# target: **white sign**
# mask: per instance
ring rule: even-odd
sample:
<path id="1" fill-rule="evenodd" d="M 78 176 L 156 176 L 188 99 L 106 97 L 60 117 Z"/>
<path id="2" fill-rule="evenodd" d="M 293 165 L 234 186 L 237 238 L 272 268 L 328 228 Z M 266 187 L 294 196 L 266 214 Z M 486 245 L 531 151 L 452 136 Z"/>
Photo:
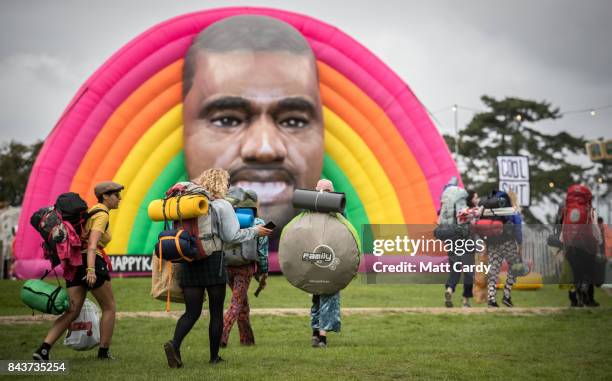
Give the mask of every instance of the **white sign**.
<path id="1" fill-rule="evenodd" d="M 517 194 L 520 206 L 529 206 L 530 202 L 529 166 L 528 158 L 524 156 L 497 156 L 499 179 L 499 189 L 505 192 L 509 192 L 511 191 Z"/>
<path id="2" fill-rule="evenodd" d="M 499 189 L 507 193 L 511 191 L 517 194 L 520 206 L 529 206 L 530 202 L 530 191 L 529 182 L 515 181 L 499 181 Z"/>
<path id="3" fill-rule="evenodd" d="M 498 156 L 497 158 L 499 174 L 499 181 L 529 181 L 529 169 L 528 158 L 524 156 Z"/>

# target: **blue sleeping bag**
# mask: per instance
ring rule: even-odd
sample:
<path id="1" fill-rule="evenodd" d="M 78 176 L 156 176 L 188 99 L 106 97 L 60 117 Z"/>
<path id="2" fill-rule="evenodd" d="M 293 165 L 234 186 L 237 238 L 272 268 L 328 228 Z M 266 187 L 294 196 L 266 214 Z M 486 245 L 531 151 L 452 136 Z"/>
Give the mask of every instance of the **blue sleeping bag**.
<path id="1" fill-rule="evenodd" d="M 241 229 L 246 228 L 253 226 L 255 215 L 254 217 L 254 213 L 253 209 L 249 208 L 236 208 L 235 210 L 240 226 Z"/>

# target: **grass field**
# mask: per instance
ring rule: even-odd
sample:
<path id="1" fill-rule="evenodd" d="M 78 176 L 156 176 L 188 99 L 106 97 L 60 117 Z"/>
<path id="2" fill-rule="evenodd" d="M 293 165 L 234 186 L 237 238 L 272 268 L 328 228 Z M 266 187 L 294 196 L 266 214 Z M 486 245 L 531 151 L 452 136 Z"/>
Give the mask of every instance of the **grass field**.
<path id="1" fill-rule="evenodd" d="M 66 359 L 72 363 L 69 379 L 90 380 L 125 379 L 133 380 L 172 379 L 302 380 L 353 379 L 401 380 L 406 379 L 552 379 L 610 379 L 612 372 L 612 299 L 598 290 L 597 298 L 603 305 L 598 309 L 574 309 L 551 314 L 538 314 L 517 316 L 503 313 L 455 315 L 421 313 L 361 315 L 344 316 L 342 333 L 330 335 L 330 346 L 326 349 L 314 349 L 309 346 L 310 329 L 307 317 L 254 316 L 252 320 L 257 342 L 255 347 L 238 346 L 237 327 L 233 330 L 229 346 L 220 353 L 228 362 L 214 367 L 208 364 L 207 318 L 201 318 L 185 341 L 182 349 L 185 368 L 177 370 L 167 369 L 162 344 L 171 337 L 175 321 L 169 318 L 123 318 L 117 321 L 112 350 L 118 360 L 111 364 L 92 360 L 96 351 L 76 352 L 57 344 L 51 353 L 52 359 Z M 366 285 L 357 280 L 342 293 L 342 307 L 438 307 L 442 305 L 442 287 L 438 285 Z M 28 324 L 0 325 L 0 359 L 28 359 L 50 326 L 50 322 Z M 119 311 L 161 311 L 165 305 L 148 297 L 150 279 L 113 279 Z M 273 277 L 268 288 L 258 298 L 250 297 L 252 308 L 309 307 L 309 296 L 291 286 L 281 277 Z M 522 307 L 563 307 L 568 304 L 566 292 L 549 285 L 538 291 L 517 291 L 512 295 L 516 305 Z M 21 282 L 2 281 L 0 285 L 0 315 L 27 315 L 32 313 L 17 299 Z M 183 305 L 174 305 L 173 310 L 181 310 Z"/>

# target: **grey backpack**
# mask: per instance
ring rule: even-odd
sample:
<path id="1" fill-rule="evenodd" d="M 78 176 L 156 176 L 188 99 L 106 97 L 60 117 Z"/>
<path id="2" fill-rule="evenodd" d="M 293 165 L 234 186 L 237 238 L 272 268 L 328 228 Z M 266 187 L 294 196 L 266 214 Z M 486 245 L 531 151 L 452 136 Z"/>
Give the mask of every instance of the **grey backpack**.
<path id="1" fill-rule="evenodd" d="M 207 255 L 210 255 L 216 252 L 224 251 L 224 244 L 219 236 L 217 232 L 217 216 L 213 207 L 209 203 L 209 209 L 208 214 L 198 217 L 197 221 L 198 227 L 198 237 L 203 248 Z"/>
<path id="2" fill-rule="evenodd" d="M 236 244 L 224 243 L 223 249 L 225 260 L 228 266 L 240 266 L 249 264 L 258 261 L 258 247 L 259 237 L 245 242 Z"/>

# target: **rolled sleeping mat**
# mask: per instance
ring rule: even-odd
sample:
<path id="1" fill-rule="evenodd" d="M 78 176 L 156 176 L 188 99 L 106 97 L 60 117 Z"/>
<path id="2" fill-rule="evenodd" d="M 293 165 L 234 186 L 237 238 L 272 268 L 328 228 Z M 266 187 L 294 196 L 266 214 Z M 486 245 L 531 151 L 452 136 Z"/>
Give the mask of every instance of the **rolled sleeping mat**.
<path id="1" fill-rule="evenodd" d="M 513 215 L 517 213 L 517 210 L 513 207 L 503 207 L 505 208 L 485 209 L 484 209 L 482 214 L 484 217 L 499 216 L 509 216 Z"/>
<path id="2" fill-rule="evenodd" d="M 282 231 L 279 247 L 279 259 L 281 270 L 289 282 L 294 286 L 309 293 L 318 295 L 325 294 L 332 294 L 346 287 L 356 275 L 359 266 L 360 258 L 359 239 L 355 230 L 349 222 L 341 214 L 336 214 L 303 212 L 294 218 Z"/>
<path id="3" fill-rule="evenodd" d="M 60 315 L 69 308 L 69 298 L 66 290 L 61 287 L 43 281 L 38 279 L 33 279 L 26 281 L 22 287 L 20 295 L 22 302 L 32 309 L 42 312 Z"/>
<path id="4" fill-rule="evenodd" d="M 247 228 L 253 226 L 255 215 L 254 217 L 254 212 L 252 209 L 248 208 L 237 208 L 235 211 L 239 221 L 241 230 L 242 229 Z"/>
<path id="5" fill-rule="evenodd" d="M 209 200 L 205 197 L 200 195 L 191 195 L 178 198 L 176 197 L 172 197 L 166 200 L 165 208 L 166 216 L 168 220 L 176 221 L 181 219 L 197 218 L 208 213 Z M 163 207 L 164 199 L 158 199 L 150 202 L 148 208 L 148 214 L 150 219 L 154 221 L 164 221 Z M 178 202 L 181 216 L 179 217 L 177 210 L 177 200 Z"/>
<path id="6" fill-rule="evenodd" d="M 322 213 L 334 212 L 341 213 L 344 211 L 346 203 L 346 197 L 344 193 L 336 192 L 327 192 L 303 189 L 295 189 L 293 196 L 293 207 L 297 209 L 305 209 L 311 211 Z"/>

